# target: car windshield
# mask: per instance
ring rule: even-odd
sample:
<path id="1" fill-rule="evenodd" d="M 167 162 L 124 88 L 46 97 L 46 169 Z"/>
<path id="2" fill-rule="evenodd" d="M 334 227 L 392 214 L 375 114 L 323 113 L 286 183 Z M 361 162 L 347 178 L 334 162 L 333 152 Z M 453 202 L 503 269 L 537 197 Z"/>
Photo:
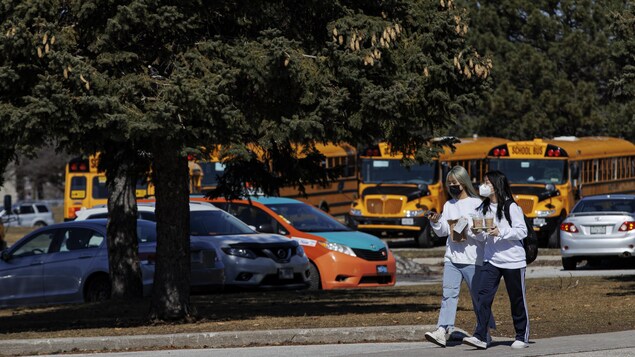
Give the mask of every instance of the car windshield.
<path id="1" fill-rule="evenodd" d="M 226 235 L 249 234 L 253 234 L 257 233 L 244 223 L 233 216 L 221 210 L 216 210 L 212 211 L 190 211 L 190 234 L 193 236 L 205 236 Z"/>
<path id="2" fill-rule="evenodd" d="M 565 169 L 566 167 L 566 160 L 514 159 L 491 159 L 489 163 L 489 169 L 504 172 L 511 184 L 563 184 L 567 178 Z"/>
<path id="3" fill-rule="evenodd" d="M 583 199 L 576 205 L 572 211 L 572 213 L 589 212 L 626 212 L 631 213 L 635 212 L 635 200 L 631 199 L 591 199 L 585 200 Z"/>
<path id="4" fill-rule="evenodd" d="M 365 183 L 403 183 L 426 184 L 434 183 L 437 179 L 438 163 L 428 164 L 415 164 L 408 167 L 402 165 L 399 159 L 362 159 L 362 181 Z"/>
<path id="5" fill-rule="evenodd" d="M 315 207 L 301 203 L 290 203 L 288 204 L 271 204 L 266 206 L 268 207 L 279 215 L 295 228 L 301 231 L 308 232 L 325 232 L 350 231 L 351 229 L 338 221 L 321 210 Z"/>

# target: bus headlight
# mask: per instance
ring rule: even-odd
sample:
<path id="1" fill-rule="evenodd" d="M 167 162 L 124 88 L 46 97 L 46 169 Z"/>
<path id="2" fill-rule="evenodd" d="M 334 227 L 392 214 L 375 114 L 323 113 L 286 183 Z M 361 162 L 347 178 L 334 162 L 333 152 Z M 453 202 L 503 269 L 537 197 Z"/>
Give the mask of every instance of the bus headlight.
<path id="1" fill-rule="evenodd" d="M 334 251 L 349 255 L 355 257 L 356 257 L 356 255 L 351 248 L 345 245 L 340 244 L 326 241 L 327 242 L 319 242 L 319 244 L 328 249 Z"/>
<path id="2" fill-rule="evenodd" d="M 350 215 L 353 216 L 361 216 L 361 210 L 357 209 L 351 209 L 349 212 Z"/>
<path id="3" fill-rule="evenodd" d="M 556 210 L 536 210 L 535 212 L 538 218 L 539 217 L 546 217 L 552 215 L 556 213 Z"/>
<path id="4" fill-rule="evenodd" d="M 424 214 L 425 210 L 419 209 L 415 210 L 405 210 L 405 216 L 408 217 L 416 217 L 421 216 Z"/>

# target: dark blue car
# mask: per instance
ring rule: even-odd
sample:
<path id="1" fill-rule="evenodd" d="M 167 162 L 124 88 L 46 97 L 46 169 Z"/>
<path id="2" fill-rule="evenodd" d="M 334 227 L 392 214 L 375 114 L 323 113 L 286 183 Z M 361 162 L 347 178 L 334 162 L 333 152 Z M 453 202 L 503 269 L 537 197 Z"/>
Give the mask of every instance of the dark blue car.
<path id="1" fill-rule="evenodd" d="M 102 301 L 110 297 L 110 285 L 106 239 L 106 219 L 67 222 L 48 226 L 32 232 L 1 253 L 0 264 L 0 307 L 23 305 L 32 305 Z M 192 288 L 221 288 L 224 280 L 224 271 L 216 247 L 204 241 L 193 237 L 191 240 Z M 145 296 L 150 293 L 154 277 L 156 245 L 156 223 L 140 220 L 136 223 L 139 242 L 139 256 Z"/>

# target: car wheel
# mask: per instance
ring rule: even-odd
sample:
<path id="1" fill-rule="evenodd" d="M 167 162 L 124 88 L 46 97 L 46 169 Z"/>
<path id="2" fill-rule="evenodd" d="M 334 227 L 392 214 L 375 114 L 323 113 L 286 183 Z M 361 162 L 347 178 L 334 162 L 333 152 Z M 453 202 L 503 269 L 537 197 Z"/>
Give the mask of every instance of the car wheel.
<path id="1" fill-rule="evenodd" d="M 45 222 L 39 221 L 34 224 L 34 227 L 39 228 L 47 226 L 47 224 Z"/>
<path id="2" fill-rule="evenodd" d="M 565 271 L 566 270 L 575 270 L 577 266 L 577 262 L 576 258 L 570 257 L 562 257 L 562 265 Z"/>
<path id="3" fill-rule="evenodd" d="M 310 272 L 309 278 L 310 284 L 308 288 L 308 290 L 316 291 L 321 289 L 321 281 L 319 272 L 316 266 L 311 262 L 309 265 L 309 274 Z"/>
<path id="4" fill-rule="evenodd" d="M 415 238 L 415 241 L 418 247 L 423 248 L 429 248 L 433 247 L 434 243 L 434 240 L 431 233 L 431 229 L 429 224 L 427 224 L 423 229 L 419 235 Z"/>
<path id="5" fill-rule="evenodd" d="M 101 275 L 90 279 L 87 283 L 85 290 L 84 299 L 87 302 L 97 302 L 104 301 L 110 299 L 111 293 L 111 284 L 108 276 Z"/>

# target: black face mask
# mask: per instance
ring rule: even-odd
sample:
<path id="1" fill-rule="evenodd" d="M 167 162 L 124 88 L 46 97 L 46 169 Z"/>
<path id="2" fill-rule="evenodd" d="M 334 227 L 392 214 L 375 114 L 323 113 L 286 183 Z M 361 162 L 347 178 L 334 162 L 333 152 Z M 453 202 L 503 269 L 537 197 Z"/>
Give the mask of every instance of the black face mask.
<path id="1" fill-rule="evenodd" d="M 463 191 L 461 185 L 449 185 L 449 191 L 453 197 L 459 197 L 462 191 Z"/>

